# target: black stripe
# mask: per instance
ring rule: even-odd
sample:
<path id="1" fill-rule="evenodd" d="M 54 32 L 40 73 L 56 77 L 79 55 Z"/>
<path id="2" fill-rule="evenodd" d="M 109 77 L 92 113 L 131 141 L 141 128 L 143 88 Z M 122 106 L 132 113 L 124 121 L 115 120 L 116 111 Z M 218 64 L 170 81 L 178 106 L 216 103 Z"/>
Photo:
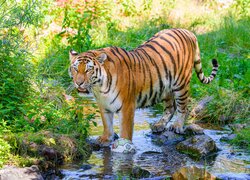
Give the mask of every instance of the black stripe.
<path id="1" fill-rule="evenodd" d="M 134 59 L 138 62 L 139 66 L 138 64 L 139 72 L 141 72 L 141 64 L 139 56 L 138 56 L 136 51 L 134 51 L 134 55 L 135 55 L 137 59 Z M 136 64 L 137 64 L 137 63 L 136 62 Z"/>
<path id="2" fill-rule="evenodd" d="M 176 71 L 176 65 L 175 60 L 173 56 L 165 47 L 160 44 L 158 43 L 160 42 L 154 41 L 150 41 L 158 45 L 164 52 L 168 54 L 174 67 L 174 74 Z"/>
<path id="3" fill-rule="evenodd" d="M 153 65 L 153 66 L 156 70 L 157 72 L 157 76 L 159 81 L 160 91 L 161 92 L 163 88 L 163 83 L 159 67 L 158 66 L 155 62 L 148 54 L 144 49 L 139 49 L 137 50 L 141 50 L 144 55 L 150 60 Z"/>
<path id="4" fill-rule="evenodd" d="M 182 113 L 187 112 L 184 110 L 182 111 L 178 109 L 177 108 L 177 112 Z"/>
<path id="5" fill-rule="evenodd" d="M 178 36 L 181 42 L 184 53 L 185 56 L 186 51 L 185 53 L 185 48 L 184 43 L 182 39 L 177 32 L 173 31 L 172 32 Z M 177 39 L 178 45 L 180 43 Z"/>
<path id="6" fill-rule="evenodd" d="M 168 78 L 169 80 L 169 89 L 171 89 L 172 85 L 172 76 L 170 70 L 169 72 Z"/>
<path id="7" fill-rule="evenodd" d="M 177 97 L 180 98 L 181 98 L 185 96 L 188 92 L 188 90 L 186 90 L 185 93 Z"/>
<path id="8" fill-rule="evenodd" d="M 112 60 L 114 59 L 112 59 L 108 56 L 107 55 L 107 60 L 114 64 L 116 63 Z"/>
<path id="9" fill-rule="evenodd" d="M 162 36 L 158 37 L 163 40 L 169 44 L 172 48 L 175 52 L 175 49 L 173 45 L 169 40 Z"/>
<path id="10" fill-rule="evenodd" d="M 183 101 L 187 99 L 188 97 L 187 95 L 186 97 L 181 98 L 179 97 L 174 99 L 178 101 Z"/>
<path id="11" fill-rule="evenodd" d="M 155 51 L 159 57 L 160 57 L 164 68 L 164 72 L 167 74 L 167 67 L 165 63 L 165 61 L 163 57 L 161 55 L 155 48 L 155 47 L 150 44 L 146 44 L 145 46 Z"/>
<path id="12" fill-rule="evenodd" d="M 142 102 L 141 107 L 144 107 L 147 101 L 147 96 L 146 94 Z"/>
<path id="13" fill-rule="evenodd" d="M 136 61 L 134 56 L 134 52 L 132 51 L 129 53 L 132 55 L 133 59 L 134 67 L 133 71 L 136 72 L 137 68 L 136 67 Z"/>
<path id="14" fill-rule="evenodd" d="M 180 86 L 175 89 L 172 90 L 174 91 L 179 91 L 183 89 L 185 85 L 185 82 L 184 84 Z"/>
<path id="15" fill-rule="evenodd" d="M 126 55 L 128 57 L 130 64 L 129 62 L 130 68 L 131 70 L 132 68 L 132 62 L 128 53 L 125 49 L 121 48 L 120 48 Z"/>
<path id="16" fill-rule="evenodd" d="M 127 86 L 128 84 L 127 98 L 129 98 L 131 94 L 132 87 L 131 84 L 132 86 L 131 81 L 131 68 L 128 64 L 127 60 L 119 50 L 125 51 L 121 48 L 117 48 L 116 46 L 117 53 L 123 58 L 123 62 L 124 62 L 129 72 L 128 73 L 128 79 L 129 77 L 128 81 Z M 131 63 L 130 64 L 131 66 Z"/>
<path id="17" fill-rule="evenodd" d="M 119 50 L 120 49 L 122 48 L 117 49 L 119 48 L 115 47 L 117 53 L 122 57 L 124 61 L 123 62 L 127 65 L 125 66 L 129 69 L 127 70 L 130 70 L 130 68 L 125 58 Z"/>
<path id="18" fill-rule="evenodd" d="M 139 104 L 141 100 L 142 96 L 142 91 L 140 91 L 139 94 L 137 101 L 137 104 Z"/>
<path id="19" fill-rule="evenodd" d="M 157 92 L 156 91 L 151 101 L 151 105 L 153 105 L 157 103 L 156 100 L 157 96 Z"/>
<path id="20" fill-rule="evenodd" d="M 188 49 L 187 54 L 188 52 L 188 57 L 186 62 L 184 66 L 185 69 L 188 64 L 191 57 L 190 58 L 192 51 L 193 53 L 192 48 L 191 44 L 192 44 L 190 39 L 189 36 L 186 35 L 183 31 L 184 30 L 177 29 L 177 30 L 182 36 L 185 40 L 186 41 L 185 45 L 187 46 L 187 51 Z"/>
<path id="21" fill-rule="evenodd" d="M 107 91 L 102 92 L 102 91 L 100 92 L 106 94 L 110 91 L 112 82 L 112 77 L 108 69 L 106 70 L 107 72 L 107 77 L 108 81 L 107 79 L 107 85 L 108 87 Z"/>
<path id="22" fill-rule="evenodd" d="M 118 97 L 120 93 L 120 91 L 119 91 L 116 96 L 110 103 L 110 105 L 113 104 Z"/>
<path id="23" fill-rule="evenodd" d="M 186 103 L 187 102 L 182 102 L 176 101 L 176 104 L 180 106 L 181 105 L 185 105 Z"/>
<path id="24" fill-rule="evenodd" d="M 120 59 L 115 52 L 114 49 L 111 49 L 111 53 L 119 60 L 120 66 L 122 64 Z"/>
<path id="25" fill-rule="evenodd" d="M 167 35 L 173 37 L 171 38 L 175 39 L 176 42 L 178 42 L 178 41 L 175 36 L 174 36 L 170 33 L 166 33 Z"/>
<path id="26" fill-rule="evenodd" d="M 123 103 L 122 104 L 120 107 L 120 108 L 117 109 L 116 112 L 117 113 L 122 109 Z"/>
<path id="27" fill-rule="evenodd" d="M 137 52 L 140 57 L 141 57 L 142 61 L 142 64 L 145 64 L 146 68 L 148 72 L 148 73 L 145 71 L 145 74 L 144 74 L 146 77 L 146 73 L 148 74 L 149 74 L 150 82 L 150 86 L 149 99 L 150 99 L 153 93 L 153 86 L 152 75 L 151 70 L 149 66 L 143 57 L 144 56 L 141 56 L 142 55 L 138 52 Z"/>

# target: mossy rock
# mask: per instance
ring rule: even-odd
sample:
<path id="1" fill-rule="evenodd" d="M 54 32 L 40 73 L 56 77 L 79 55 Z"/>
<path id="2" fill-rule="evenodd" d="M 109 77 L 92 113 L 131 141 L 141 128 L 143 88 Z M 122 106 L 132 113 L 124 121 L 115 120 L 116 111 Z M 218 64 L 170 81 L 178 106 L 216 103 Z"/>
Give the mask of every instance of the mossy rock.
<path id="1" fill-rule="evenodd" d="M 5 137 L 5 140 L 9 142 L 14 147 L 12 153 L 16 154 L 20 156 L 20 162 L 15 162 L 15 164 L 24 165 L 30 165 L 34 164 L 39 166 L 42 171 L 46 171 L 50 169 L 57 169 L 59 165 L 63 164 L 63 162 L 83 159 L 87 159 L 91 153 L 91 148 L 86 142 L 85 138 L 81 138 L 81 136 L 77 135 L 72 135 L 56 134 L 49 131 L 41 131 L 36 133 L 24 133 L 13 135 L 9 135 Z M 26 162 L 23 162 L 23 159 L 26 159 Z"/>
<path id="2" fill-rule="evenodd" d="M 215 142 L 214 143 L 213 139 L 206 135 L 197 135 L 192 137 L 191 137 L 177 144 L 176 149 L 181 152 L 187 154 L 193 158 L 198 159 L 207 155 L 217 150 L 217 148 Z"/>

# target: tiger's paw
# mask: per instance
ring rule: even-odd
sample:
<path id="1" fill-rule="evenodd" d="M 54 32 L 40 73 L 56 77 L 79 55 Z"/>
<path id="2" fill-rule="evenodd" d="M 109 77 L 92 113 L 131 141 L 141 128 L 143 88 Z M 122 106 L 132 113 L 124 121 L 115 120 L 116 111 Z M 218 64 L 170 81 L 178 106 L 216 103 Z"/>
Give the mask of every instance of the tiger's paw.
<path id="1" fill-rule="evenodd" d="M 110 137 L 105 135 L 101 135 L 103 136 L 99 136 L 96 140 L 96 144 L 100 145 L 102 147 L 106 147 L 110 146 L 113 141 L 113 136 Z"/>
<path id="2" fill-rule="evenodd" d="M 130 140 L 122 138 L 120 138 L 116 140 L 112 145 L 111 151 L 112 150 L 114 152 L 122 153 L 127 154 L 134 154 L 136 151 L 135 145 Z"/>
<path id="3" fill-rule="evenodd" d="M 180 134 L 184 134 L 184 132 L 183 123 L 178 121 L 172 121 L 174 122 L 169 122 L 166 127 L 166 130 L 176 132 L 174 133 Z"/>
<path id="4" fill-rule="evenodd" d="M 164 123 L 160 121 L 158 122 L 157 122 L 150 124 L 150 128 L 153 133 L 160 133 L 164 131 L 166 127 L 165 128 L 165 123 Z"/>

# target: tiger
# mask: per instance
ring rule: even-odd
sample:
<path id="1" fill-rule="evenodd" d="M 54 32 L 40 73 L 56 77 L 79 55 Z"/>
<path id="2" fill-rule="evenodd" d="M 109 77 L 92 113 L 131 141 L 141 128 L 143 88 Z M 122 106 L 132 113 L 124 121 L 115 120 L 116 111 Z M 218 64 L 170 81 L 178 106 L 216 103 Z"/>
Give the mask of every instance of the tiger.
<path id="1" fill-rule="evenodd" d="M 123 48 L 113 46 L 79 53 L 73 50 L 69 51 L 70 66 L 69 71 L 75 86 L 79 93 L 93 93 L 100 111 L 103 127 L 103 134 L 98 139 L 99 144 L 110 145 L 114 138 L 113 121 L 114 114 L 117 113 L 120 121 L 120 137 L 127 140 L 132 141 L 135 111 L 138 108 L 143 108 L 151 106 L 157 103 L 162 102 L 164 106 L 164 112 L 162 118 L 157 122 L 151 125 L 153 132 L 160 132 L 164 130 L 172 131 L 178 134 L 182 134 L 184 130 L 184 122 L 188 114 L 187 106 L 190 89 L 190 81 L 193 67 L 200 82 L 204 84 L 209 84 L 216 76 L 218 69 L 218 60 L 212 59 L 213 68 L 209 77 L 205 77 L 202 68 L 198 43 L 196 36 L 189 30 L 175 28 L 162 30 L 133 50 L 128 51 Z"/>

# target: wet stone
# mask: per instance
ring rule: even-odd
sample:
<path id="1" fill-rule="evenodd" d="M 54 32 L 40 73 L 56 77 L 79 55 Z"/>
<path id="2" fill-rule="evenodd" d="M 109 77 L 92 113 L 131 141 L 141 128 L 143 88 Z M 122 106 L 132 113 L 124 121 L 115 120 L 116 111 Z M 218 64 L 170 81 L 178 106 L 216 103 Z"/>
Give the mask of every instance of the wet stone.
<path id="1" fill-rule="evenodd" d="M 88 139 L 87 142 L 91 147 L 92 150 L 94 151 L 98 151 L 102 148 L 106 148 L 110 146 L 104 146 L 99 144 L 96 139 L 90 138 L 92 139 Z M 119 138 L 118 134 L 114 133 L 113 141 L 118 140 L 116 139 L 120 139 Z"/>
<path id="2" fill-rule="evenodd" d="M 204 129 L 199 126 L 200 125 L 195 124 L 191 124 L 187 126 L 186 126 L 184 130 L 185 135 L 191 135 L 200 134 L 204 134 Z"/>
<path id="3" fill-rule="evenodd" d="M 198 159 L 207 155 L 212 152 L 216 151 L 217 149 L 214 141 L 213 140 L 213 139 L 206 135 L 197 135 L 192 137 L 191 137 L 184 141 L 177 144 L 176 149 L 181 152 L 189 155 L 194 158 Z"/>
<path id="4" fill-rule="evenodd" d="M 236 138 L 237 135 L 235 134 L 230 134 L 226 136 L 221 138 L 220 141 L 230 141 Z"/>
<path id="5" fill-rule="evenodd" d="M 191 180 L 196 179 L 204 179 L 215 180 L 216 178 L 216 177 L 205 170 L 206 169 L 195 167 L 197 166 L 186 166 L 188 167 L 183 167 L 179 169 L 172 175 L 172 179 L 174 180 L 189 179 Z"/>
<path id="6" fill-rule="evenodd" d="M 185 139 L 184 136 L 177 134 L 171 131 L 166 131 L 161 134 L 156 134 L 150 133 L 146 135 L 151 138 L 154 143 L 158 145 L 171 145 L 176 144 L 184 140 Z"/>
<path id="7" fill-rule="evenodd" d="M 150 172 L 146 170 L 141 168 L 141 167 L 136 166 L 136 168 L 135 166 L 132 170 L 131 176 L 134 178 L 147 178 L 152 174 Z"/>
<path id="8" fill-rule="evenodd" d="M 80 166 L 80 169 L 83 171 L 88 170 L 92 168 L 92 166 L 88 164 L 84 164 Z"/>
<path id="9" fill-rule="evenodd" d="M 99 151 L 101 148 L 100 144 L 97 143 L 95 139 L 88 139 L 87 142 L 91 147 L 92 150 L 95 151 Z"/>
<path id="10" fill-rule="evenodd" d="M 224 180 L 249 180 L 250 178 L 250 174 L 240 173 L 227 173 L 223 174 L 219 174 L 215 177 L 217 177 L 217 179 Z"/>

